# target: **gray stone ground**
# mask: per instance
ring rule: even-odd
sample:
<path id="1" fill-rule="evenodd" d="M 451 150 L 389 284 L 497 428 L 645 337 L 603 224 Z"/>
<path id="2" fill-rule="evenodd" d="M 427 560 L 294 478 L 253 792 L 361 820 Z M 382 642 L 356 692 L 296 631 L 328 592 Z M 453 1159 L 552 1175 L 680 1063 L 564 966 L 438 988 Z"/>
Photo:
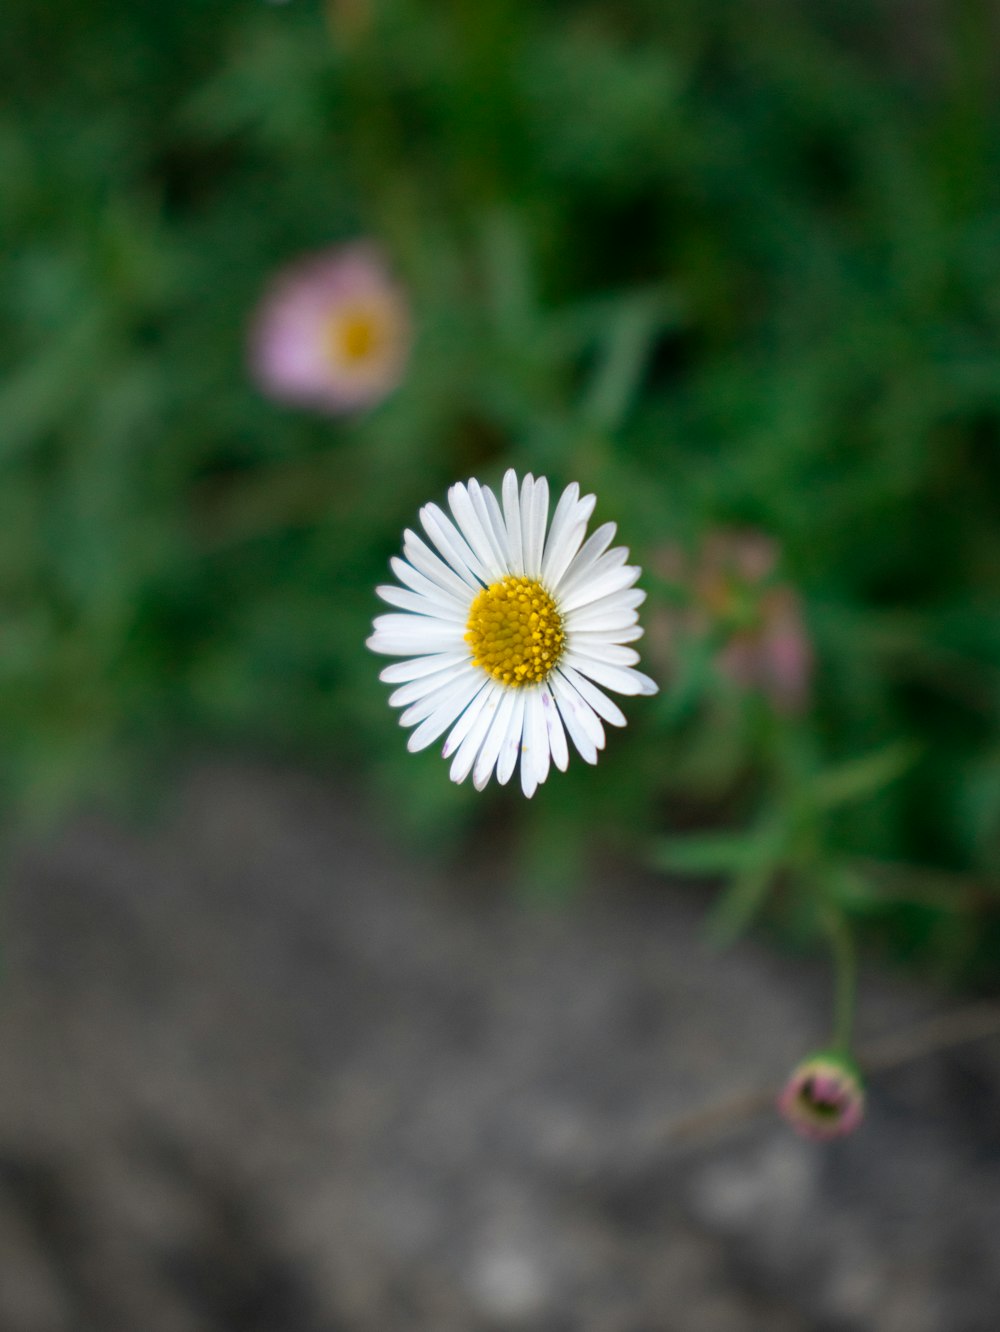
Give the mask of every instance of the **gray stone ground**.
<path id="1" fill-rule="evenodd" d="M 700 945 L 701 897 L 644 881 L 636 870 L 604 866 L 598 891 L 565 914 L 530 912 L 501 889 L 475 898 L 388 843 L 358 797 L 291 773 L 221 762 L 195 770 L 160 828 L 142 831 L 87 817 L 19 855 L 1 932 L 7 946 L 0 1029 L 0 1326 L 3 1332 L 488 1332 L 840 1332 L 998 1332 L 1000 1319 L 1000 1042 L 988 1040 L 927 1058 L 875 1079 L 869 1124 L 856 1138 L 824 1149 L 799 1141 L 769 1114 L 677 1142 L 670 1121 L 775 1081 L 823 1031 L 826 997 L 823 969 L 749 943 L 719 958 Z M 893 1029 L 947 1005 L 942 998 L 885 978 L 868 985 L 863 1020 L 869 1034 Z"/>

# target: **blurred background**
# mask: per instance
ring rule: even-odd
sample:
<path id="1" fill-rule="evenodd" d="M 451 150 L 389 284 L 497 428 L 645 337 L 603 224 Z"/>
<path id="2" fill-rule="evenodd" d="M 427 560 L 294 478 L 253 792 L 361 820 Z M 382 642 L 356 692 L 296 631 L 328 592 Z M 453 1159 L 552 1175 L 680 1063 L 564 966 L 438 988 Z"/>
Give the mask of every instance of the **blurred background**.
<path id="1" fill-rule="evenodd" d="M 982 1045 L 891 1075 L 862 1135 L 823 1155 L 758 1117 L 681 1150 L 660 1122 L 771 1084 L 826 1031 L 830 993 L 821 927 L 831 911 L 857 929 L 874 972 L 861 1027 L 873 1035 L 996 984 L 1000 879 L 1000 9 L 988 0 L 687 1 L 373 0 L 135 4 L 8 1 L 0 14 L 0 765 L 7 850 L 0 1223 L 0 1311 L 12 1332 L 524 1326 L 542 1329 L 919 1328 L 994 1332 L 997 1054 Z M 496 483 L 509 465 L 592 491 L 645 573 L 643 667 L 661 683 L 592 770 L 577 762 L 535 796 L 453 786 L 436 750 L 410 756 L 364 641 L 401 531 L 457 478 Z M 360 241 L 377 248 L 405 300 L 414 340 L 398 381 L 362 411 L 330 413 L 277 400 L 247 350 L 263 299 L 303 258 Z"/>

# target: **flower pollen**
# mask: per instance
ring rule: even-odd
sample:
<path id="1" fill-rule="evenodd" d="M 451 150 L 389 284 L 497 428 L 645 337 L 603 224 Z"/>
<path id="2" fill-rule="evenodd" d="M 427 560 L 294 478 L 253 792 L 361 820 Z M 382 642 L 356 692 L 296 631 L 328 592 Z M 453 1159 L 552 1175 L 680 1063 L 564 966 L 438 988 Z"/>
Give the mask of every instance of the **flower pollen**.
<path id="1" fill-rule="evenodd" d="M 538 581 L 523 576 L 509 575 L 479 592 L 471 605 L 465 638 L 472 651 L 473 664 L 482 668 L 496 680 L 508 686 L 539 684 L 547 678 L 558 662 L 564 648 L 564 635 L 562 619 L 551 596 Z"/>

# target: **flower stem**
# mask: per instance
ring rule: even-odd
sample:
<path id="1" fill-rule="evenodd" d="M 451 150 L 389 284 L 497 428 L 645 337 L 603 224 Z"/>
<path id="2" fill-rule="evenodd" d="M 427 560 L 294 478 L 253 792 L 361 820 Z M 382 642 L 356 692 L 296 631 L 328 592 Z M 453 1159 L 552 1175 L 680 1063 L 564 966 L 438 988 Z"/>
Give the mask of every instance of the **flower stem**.
<path id="1" fill-rule="evenodd" d="M 841 1054 L 849 1055 L 856 1005 L 857 983 L 857 953 L 853 934 L 844 914 L 830 906 L 824 914 L 824 923 L 831 951 L 835 977 L 834 1014 L 831 1041 L 832 1048 Z"/>

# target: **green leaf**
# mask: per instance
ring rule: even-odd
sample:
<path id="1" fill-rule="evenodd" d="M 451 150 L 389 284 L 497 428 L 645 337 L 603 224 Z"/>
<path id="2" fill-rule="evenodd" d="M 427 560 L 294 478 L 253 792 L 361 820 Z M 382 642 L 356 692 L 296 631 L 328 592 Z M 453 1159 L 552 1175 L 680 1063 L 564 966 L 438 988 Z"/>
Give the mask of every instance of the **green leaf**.
<path id="1" fill-rule="evenodd" d="M 712 946 L 721 948 L 729 945 L 746 930 L 763 906 L 775 875 L 785 859 L 788 848 L 787 827 L 780 821 L 770 819 L 748 832 L 720 832 L 659 841 L 654 848 L 653 864 L 669 872 L 702 875 L 729 875 L 730 883 L 720 895 L 709 915 L 706 928 L 707 938 Z"/>
<path id="2" fill-rule="evenodd" d="M 753 832 L 719 832 L 660 840 L 654 844 L 651 861 L 656 868 L 673 873 L 699 875 L 716 875 L 739 872 L 760 859 L 760 833 Z"/>
<path id="3" fill-rule="evenodd" d="M 600 349 L 597 367 L 582 406 L 582 417 L 590 428 L 610 433 L 618 429 L 636 397 L 655 337 L 665 325 L 676 322 L 678 315 L 676 303 L 664 290 L 654 289 L 633 294 L 622 299 L 612 312 Z"/>
<path id="4" fill-rule="evenodd" d="M 911 742 L 899 742 L 859 758 L 830 769 L 815 778 L 808 792 L 809 799 L 819 810 L 829 810 L 864 799 L 878 792 L 902 775 L 916 761 L 920 748 Z"/>
<path id="5" fill-rule="evenodd" d="M 779 870 L 789 857 L 789 829 L 780 817 L 771 815 L 758 827 L 750 844 L 745 864 L 717 900 L 708 918 L 706 932 L 709 943 L 716 948 L 726 947 L 742 935 L 761 911 Z"/>
<path id="6" fill-rule="evenodd" d="M 713 907 L 706 923 L 706 937 L 712 946 L 720 949 L 728 946 L 744 933 L 762 909 L 779 865 L 769 857 L 764 857 L 737 876 L 720 896 Z"/>
<path id="7" fill-rule="evenodd" d="M 482 224 L 482 253 L 487 284 L 487 297 L 498 329 L 507 340 L 520 345 L 538 321 L 538 315 L 528 238 L 516 214 L 511 211 L 495 211 L 486 216 Z"/>

